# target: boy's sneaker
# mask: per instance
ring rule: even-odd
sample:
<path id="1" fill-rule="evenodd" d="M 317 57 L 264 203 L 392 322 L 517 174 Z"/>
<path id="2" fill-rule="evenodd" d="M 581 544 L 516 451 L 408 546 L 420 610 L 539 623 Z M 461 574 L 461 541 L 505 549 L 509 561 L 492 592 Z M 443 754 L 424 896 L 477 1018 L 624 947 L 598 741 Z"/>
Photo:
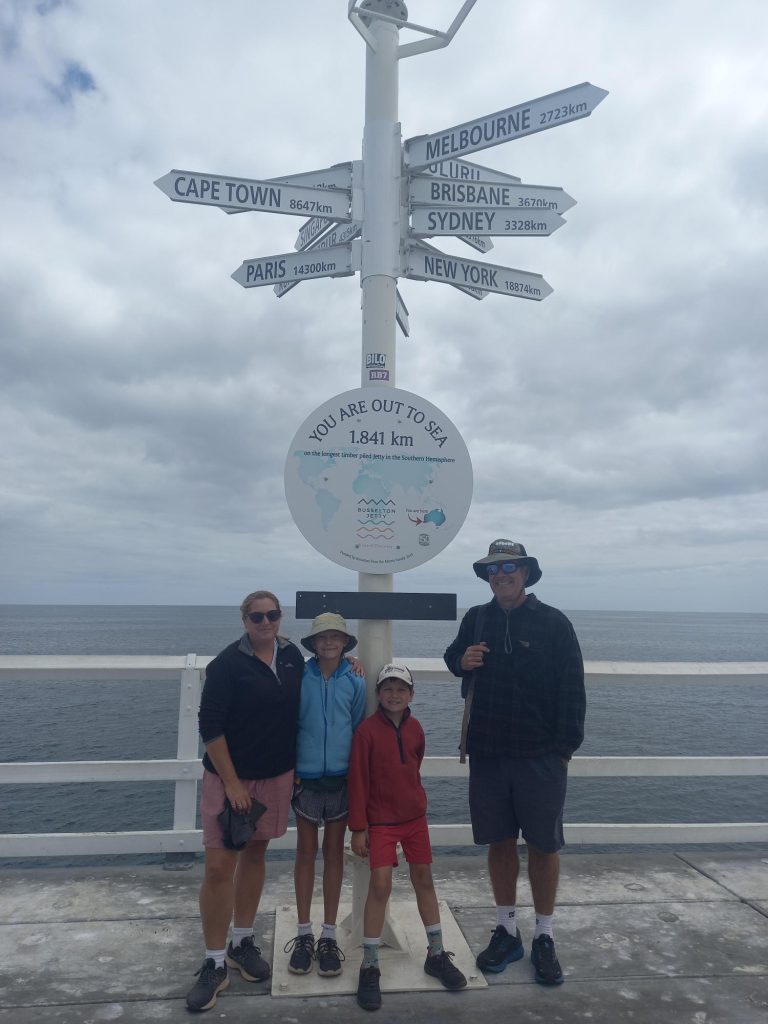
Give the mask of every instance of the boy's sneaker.
<path id="1" fill-rule="evenodd" d="M 228 972 L 226 964 L 219 968 L 216 967 L 215 962 L 212 958 L 206 958 L 201 967 L 196 973 L 198 980 L 186 996 L 186 1005 L 190 1011 L 199 1012 L 211 1009 L 215 1004 L 218 993 L 229 986 Z"/>
<path id="2" fill-rule="evenodd" d="M 233 947 L 231 941 L 227 947 L 226 961 L 227 965 L 239 971 L 245 981 L 254 982 L 262 981 L 270 978 L 271 970 L 269 963 L 262 957 L 260 948 L 256 946 L 254 936 L 246 936 L 237 947 Z"/>
<path id="3" fill-rule="evenodd" d="M 447 990 L 458 990 L 467 986 L 466 977 L 451 961 L 455 954 L 451 952 L 444 951 L 433 956 L 427 956 L 424 966 L 424 971 L 429 975 L 438 979 Z"/>
<path id="4" fill-rule="evenodd" d="M 291 973 L 301 975 L 309 973 L 312 969 L 312 962 L 315 957 L 315 951 L 314 938 L 312 934 L 305 934 L 296 936 L 285 945 L 284 952 L 292 951 L 289 962 L 288 969 Z"/>
<path id="5" fill-rule="evenodd" d="M 502 972 L 508 964 L 515 962 L 522 958 L 524 954 L 524 949 L 519 930 L 516 929 L 515 936 L 511 936 L 503 926 L 499 925 L 494 930 L 488 947 L 477 955 L 476 964 L 481 970 L 496 973 Z"/>
<path id="6" fill-rule="evenodd" d="M 380 977 L 380 969 L 376 967 L 360 967 L 359 979 L 356 997 L 359 1007 L 371 1011 L 380 1009 L 382 1001 L 379 981 Z"/>
<path id="7" fill-rule="evenodd" d="M 336 940 L 332 938 L 322 938 L 317 942 L 316 957 L 318 964 L 318 974 L 325 977 L 332 977 L 340 975 L 342 971 L 341 961 L 345 960 L 345 956 L 338 946 Z"/>
<path id="8" fill-rule="evenodd" d="M 533 940 L 531 946 L 531 961 L 535 969 L 535 980 L 542 985 L 554 986 L 562 984 L 564 979 L 560 965 L 556 955 L 554 942 L 551 936 L 543 934 Z"/>

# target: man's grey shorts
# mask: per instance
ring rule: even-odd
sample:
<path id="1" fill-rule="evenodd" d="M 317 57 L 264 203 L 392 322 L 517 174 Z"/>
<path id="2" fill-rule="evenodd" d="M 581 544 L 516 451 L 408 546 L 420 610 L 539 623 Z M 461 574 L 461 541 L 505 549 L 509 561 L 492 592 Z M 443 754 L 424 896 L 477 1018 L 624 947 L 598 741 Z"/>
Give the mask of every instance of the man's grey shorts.
<path id="1" fill-rule="evenodd" d="M 300 785 L 295 786 L 291 804 L 296 815 L 309 821 L 318 826 L 343 819 L 348 815 L 348 808 L 347 783 L 346 779 L 339 790 L 331 791 L 311 790 Z"/>
<path id="2" fill-rule="evenodd" d="M 567 784 L 567 769 L 558 753 L 549 753 L 532 758 L 497 757 L 493 758 L 470 757 L 469 802 L 474 841 L 477 845 L 485 845 L 517 837 L 521 832 L 525 841 L 543 852 L 556 853 L 564 844 L 562 823 Z"/>

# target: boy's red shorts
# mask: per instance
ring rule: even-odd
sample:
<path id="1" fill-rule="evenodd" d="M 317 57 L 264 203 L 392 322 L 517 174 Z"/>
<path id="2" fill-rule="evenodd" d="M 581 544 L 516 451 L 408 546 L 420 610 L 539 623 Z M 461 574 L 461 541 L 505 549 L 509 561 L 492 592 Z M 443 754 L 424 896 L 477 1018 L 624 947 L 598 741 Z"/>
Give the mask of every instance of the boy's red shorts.
<path id="1" fill-rule="evenodd" d="M 387 866 L 398 867 L 398 861 L 396 853 L 397 842 L 401 844 L 406 860 L 409 864 L 432 864 L 432 855 L 426 816 L 411 821 L 395 825 L 370 826 L 368 831 L 369 845 L 368 859 L 370 869 Z"/>

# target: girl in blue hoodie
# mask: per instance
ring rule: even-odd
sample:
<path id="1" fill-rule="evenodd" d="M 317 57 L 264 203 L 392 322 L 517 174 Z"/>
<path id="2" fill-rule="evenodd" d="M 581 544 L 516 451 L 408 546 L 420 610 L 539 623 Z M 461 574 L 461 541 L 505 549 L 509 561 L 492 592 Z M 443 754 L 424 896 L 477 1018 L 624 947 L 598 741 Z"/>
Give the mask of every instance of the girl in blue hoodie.
<path id="1" fill-rule="evenodd" d="M 315 617 L 310 633 L 300 642 L 314 654 L 306 664 L 302 678 L 296 754 L 296 781 L 292 803 L 297 824 L 297 844 L 294 874 L 298 921 L 298 933 L 284 948 L 291 952 L 289 971 L 295 974 L 309 974 L 316 959 L 320 976 L 331 977 L 341 974 L 344 955 L 336 943 L 336 921 L 343 877 L 343 852 L 347 821 L 347 774 L 353 733 L 366 715 L 366 687 L 361 662 L 343 656 L 358 643 L 341 615 L 327 612 Z M 322 825 L 324 829 L 323 848 L 323 879 L 324 921 L 316 949 L 311 922 L 311 905 L 315 876 L 315 863 L 318 847 L 318 830 Z"/>

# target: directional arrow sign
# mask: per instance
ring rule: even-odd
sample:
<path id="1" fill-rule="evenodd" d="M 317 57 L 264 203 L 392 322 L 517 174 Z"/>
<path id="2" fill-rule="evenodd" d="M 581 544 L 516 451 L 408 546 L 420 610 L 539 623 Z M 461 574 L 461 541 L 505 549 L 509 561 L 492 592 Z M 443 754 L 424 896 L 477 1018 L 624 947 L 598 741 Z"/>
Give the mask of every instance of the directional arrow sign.
<path id="1" fill-rule="evenodd" d="M 470 161 L 458 159 L 447 159 L 431 165 L 423 169 L 421 173 L 434 175 L 447 178 L 462 180 L 478 180 L 498 182 L 521 182 L 520 178 L 516 176 L 479 165 Z"/>
<path id="2" fill-rule="evenodd" d="M 306 221 L 298 233 L 294 248 L 301 251 L 306 249 L 330 227 L 333 223 L 326 218 L 318 217 L 313 217 Z"/>
<path id="3" fill-rule="evenodd" d="M 309 172 L 305 172 L 267 179 L 271 183 L 282 183 L 320 189 L 334 189 L 347 190 L 351 188 L 352 180 L 352 164 L 348 162 L 334 165 L 332 167 Z M 229 214 L 249 212 L 247 209 L 227 207 L 222 211 Z"/>
<path id="4" fill-rule="evenodd" d="M 278 182 L 220 176 L 174 169 L 154 183 L 173 201 L 223 207 L 237 207 L 244 210 L 253 210 L 305 216 L 309 213 L 326 216 L 332 220 L 346 221 L 350 219 L 350 193 L 333 189 L 318 189 L 288 185 Z"/>
<path id="5" fill-rule="evenodd" d="M 335 225 L 333 229 L 319 239 L 307 245 L 303 251 L 305 253 L 324 250 L 333 247 L 342 245 L 360 235 L 362 224 L 357 221 L 342 225 Z M 297 285 L 302 278 L 284 283 L 278 283 L 274 285 L 274 291 L 277 297 L 281 297 Z"/>
<path id="6" fill-rule="evenodd" d="M 427 237 L 449 235 L 474 231 L 480 235 L 503 236 L 549 236 L 566 222 L 560 215 L 549 210 L 513 210 L 485 207 L 454 209 L 442 207 L 417 207 L 412 210 L 411 223 L 411 235 Z"/>
<path id="7" fill-rule="evenodd" d="M 457 285 L 469 286 L 506 295 L 539 301 L 547 297 L 553 290 L 541 275 L 495 265 L 462 259 L 435 252 L 417 245 L 410 245 L 407 250 L 406 277 L 423 280 L 432 280 Z"/>
<path id="8" fill-rule="evenodd" d="M 327 248 L 320 254 L 295 252 L 244 261 L 231 277 L 245 288 L 272 285 L 284 282 L 297 282 L 320 277 L 351 276 L 360 266 L 359 242 Z"/>
<path id="9" fill-rule="evenodd" d="M 458 235 L 459 239 L 479 252 L 486 253 L 494 247 L 490 238 L 486 236 L 474 235 Z"/>
<path id="10" fill-rule="evenodd" d="M 589 116 L 598 104 L 608 95 L 607 91 L 585 82 L 579 85 L 505 109 L 470 122 L 433 134 L 407 140 L 405 144 L 405 163 L 411 170 L 426 167 L 447 158 L 458 157 Z"/>
<path id="11" fill-rule="evenodd" d="M 519 183 L 502 183 L 486 181 L 457 181 L 445 178 L 426 176 L 416 176 L 409 181 L 409 197 L 412 204 L 426 204 L 432 206 L 464 207 L 469 206 L 508 207 L 520 213 L 524 210 L 550 210 L 561 214 L 576 205 L 576 201 L 561 188 Z"/>
<path id="12" fill-rule="evenodd" d="M 408 310 L 400 294 L 399 290 L 396 289 L 396 321 L 405 337 L 408 337 L 410 333 L 408 314 Z"/>
<path id="13" fill-rule="evenodd" d="M 469 285 L 465 285 L 453 282 L 450 282 L 453 287 L 462 292 L 469 295 L 478 301 L 483 300 L 489 293 L 479 288 Z M 435 254 L 439 257 L 446 256 L 443 252 L 425 241 L 420 239 L 418 243 L 419 248 Z"/>

